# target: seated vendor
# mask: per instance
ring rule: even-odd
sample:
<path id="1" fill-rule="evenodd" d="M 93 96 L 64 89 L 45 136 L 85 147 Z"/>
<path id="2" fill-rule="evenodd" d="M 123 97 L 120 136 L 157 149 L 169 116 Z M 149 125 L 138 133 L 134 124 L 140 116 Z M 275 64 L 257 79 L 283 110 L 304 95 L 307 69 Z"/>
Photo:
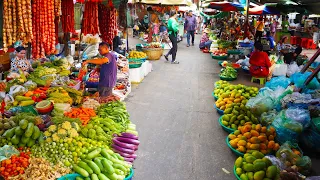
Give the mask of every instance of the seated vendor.
<path id="1" fill-rule="evenodd" d="M 257 77 L 268 77 L 270 73 L 269 69 L 271 66 L 272 65 L 268 56 L 266 52 L 263 52 L 263 46 L 260 42 L 256 42 L 254 45 L 255 49 L 251 55 L 250 58 L 249 62 L 250 64 L 250 72 L 252 76 Z"/>
<path id="2" fill-rule="evenodd" d="M 103 42 L 99 44 L 99 54 L 103 56 L 104 58 L 95 59 L 91 59 L 84 62 L 83 61 L 83 65 L 85 65 L 89 63 L 93 64 L 100 65 L 100 73 L 98 89 L 100 97 L 107 97 L 111 95 L 112 95 L 112 91 L 116 83 L 117 75 L 117 65 L 116 58 L 115 54 L 110 52 L 109 50 L 109 46 L 107 43 Z"/>
<path id="3" fill-rule="evenodd" d="M 203 32 L 203 34 L 200 41 L 199 48 L 202 49 L 210 49 L 211 43 L 212 45 L 212 40 L 209 39 L 209 35 L 207 35 L 211 32 L 210 31 L 207 27 Z"/>
<path id="4" fill-rule="evenodd" d="M 14 72 L 19 72 L 17 71 L 22 70 L 26 76 L 29 72 L 33 71 L 33 69 L 31 63 L 27 60 L 26 55 L 26 49 L 22 46 L 20 46 L 15 49 L 15 53 L 16 57 L 11 60 L 11 71 Z"/>
<path id="5" fill-rule="evenodd" d="M 302 47 L 300 46 L 298 46 L 295 50 L 294 52 L 282 53 L 284 57 L 284 61 L 286 64 L 290 64 L 291 62 L 296 61 L 297 57 L 301 54 L 302 50 Z"/>
<path id="6" fill-rule="evenodd" d="M 115 30 L 116 34 L 116 35 L 113 40 L 113 51 L 117 52 L 119 54 L 125 55 L 125 51 L 120 49 L 121 44 L 122 46 L 122 41 L 119 35 L 119 34 L 118 30 Z"/>
<path id="7" fill-rule="evenodd" d="M 288 39 L 288 37 L 287 36 L 283 36 L 279 41 L 277 45 L 277 49 L 280 53 L 281 51 L 284 47 L 284 46 L 286 43 Z"/>

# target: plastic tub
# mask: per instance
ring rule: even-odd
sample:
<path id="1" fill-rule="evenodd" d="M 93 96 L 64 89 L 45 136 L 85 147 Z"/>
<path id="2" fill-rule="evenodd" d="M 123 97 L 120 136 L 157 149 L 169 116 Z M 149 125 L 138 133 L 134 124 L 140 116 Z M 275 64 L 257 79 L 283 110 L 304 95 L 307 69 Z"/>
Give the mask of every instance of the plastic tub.
<path id="1" fill-rule="evenodd" d="M 225 60 L 229 57 L 227 55 L 225 56 L 216 56 L 212 54 L 211 55 L 212 59 L 219 60 Z"/>
<path id="2" fill-rule="evenodd" d="M 132 180 L 134 173 L 134 171 L 131 167 L 130 172 L 130 174 L 123 180 Z"/>
<path id="3" fill-rule="evenodd" d="M 212 97 L 216 100 L 218 100 L 218 97 L 214 95 L 214 92 L 212 92 Z"/>
<path id="4" fill-rule="evenodd" d="M 244 155 L 245 154 L 238 151 L 231 146 L 229 142 L 229 138 L 227 135 L 226 141 L 227 145 L 231 150 L 231 151 L 237 155 L 238 156 L 239 156 L 243 157 Z M 229 133 L 232 134 L 234 133 Z"/>
<path id="5" fill-rule="evenodd" d="M 252 47 L 253 45 L 253 43 L 249 43 L 239 42 L 239 45 L 242 47 Z"/>
<path id="6" fill-rule="evenodd" d="M 234 174 L 237 179 L 237 180 L 241 180 L 239 176 L 237 175 L 236 170 L 236 166 L 234 166 L 233 170 Z"/>
<path id="7" fill-rule="evenodd" d="M 223 115 L 224 113 L 224 111 L 216 107 L 215 103 L 214 106 L 214 108 L 217 110 L 218 114 Z"/>
<path id="8" fill-rule="evenodd" d="M 227 51 L 228 54 L 233 55 L 238 55 L 242 53 L 240 50 L 236 49 L 231 49 Z"/>
<path id="9" fill-rule="evenodd" d="M 129 63 L 129 67 L 130 69 L 135 68 L 140 68 L 142 64 L 141 61 L 140 63 L 130 64 Z"/>
<path id="10" fill-rule="evenodd" d="M 222 80 L 229 81 L 233 81 L 237 79 L 237 78 L 238 77 L 234 78 L 223 77 L 219 75 L 220 79 Z"/>
<path id="11" fill-rule="evenodd" d="M 222 115 L 219 119 L 219 123 L 224 130 L 229 133 L 233 133 L 235 130 L 231 128 L 227 127 L 226 126 L 222 124 Z"/>
<path id="12" fill-rule="evenodd" d="M 81 175 L 76 173 L 72 174 L 68 174 L 61 177 L 56 180 L 75 180 L 77 176 L 78 177 L 81 177 Z"/>

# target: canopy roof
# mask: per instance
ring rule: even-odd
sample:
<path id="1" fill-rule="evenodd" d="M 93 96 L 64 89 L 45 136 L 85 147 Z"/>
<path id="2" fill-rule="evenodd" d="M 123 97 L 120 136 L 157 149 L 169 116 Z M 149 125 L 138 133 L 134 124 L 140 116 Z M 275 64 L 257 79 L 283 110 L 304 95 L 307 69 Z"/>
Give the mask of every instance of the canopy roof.
<path id="1" fill-rule="evenodd" d="M 299 9 L 304 8 L 308 10 L 308 11 L 312 13 L 319 14 L 320 12 L 320 1 L 318 0 L 285 0 L 260 0 L 260 3 L 264 4 L 267 3 L 276 3 L 286 5 L 296 3 L 296 7 L 301 8 Z M 294 8 L 293 7 L 292 12 L 294 12 Z M 282 9 L 280 9 L 281 11 L 282 13 Z"/>
<path id="2" fill-rule="evenodd" d="M 249 14 L 252 15 L 260 15 L 271 14 L 273 15 L 280 14 L 280 10 L 279 12 L 278 9 L 275 7 L 268 6 L 262 5 L 263 6 L 258 6 L 251 8 L 249 8 Z"/>
<path id="3" fill-rule="evenodd" d="M 132 0 L 128 3 L 139 3 L 153 5 L 160 5 L 158 4 L 165 5 L 188 5 L 192 4 L 191 1 L 187 0 Z"/>
<path id="4" fill-rule="evenodd" d="M 209 8 L 215 9 L 226 12 L 235 11 L 244 11 L 244 7 L 241 4 L 228 2 L 226 1 L 222 1 L 224 2 L 211 2 L 208 7 Z"/>

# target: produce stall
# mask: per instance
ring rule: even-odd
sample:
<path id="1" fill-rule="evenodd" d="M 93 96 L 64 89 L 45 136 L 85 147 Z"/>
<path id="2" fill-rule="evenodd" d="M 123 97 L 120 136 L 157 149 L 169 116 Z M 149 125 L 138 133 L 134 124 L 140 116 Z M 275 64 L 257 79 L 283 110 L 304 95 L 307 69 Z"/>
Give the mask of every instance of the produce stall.
<path id="1" fill-rule="evenodd" d="M 226 137 L 227 147 L 239 157 L 235 161 L 233 171 L 236 179 L 281 179 L 292 178 L 302 180 L 312 175 L 312 165 L 310 156 L 313 156 L 319 152 L 319 116 L 320 109 L 319 102 L 320 82 L 315 78 L 305 87 L 304 83 L 310 74 L 309 72 L 302 73 L 296 72 L 289 78 L 283 77 L 274 77 L 262 88 L 250 87 L 239 84 L 237 85 L 230 84 L 229 82 L 220 80 L 215 83 L 215 88 L 212 95 L 216 101 L 214 105 L 218 112 L 221 116 L 218 121 L 223 130 L 230 134 Z M 303 89 L 301 93 L 293 91 L 294 87 Z M 293 86 L 289 86 L 292 82 Z"/>

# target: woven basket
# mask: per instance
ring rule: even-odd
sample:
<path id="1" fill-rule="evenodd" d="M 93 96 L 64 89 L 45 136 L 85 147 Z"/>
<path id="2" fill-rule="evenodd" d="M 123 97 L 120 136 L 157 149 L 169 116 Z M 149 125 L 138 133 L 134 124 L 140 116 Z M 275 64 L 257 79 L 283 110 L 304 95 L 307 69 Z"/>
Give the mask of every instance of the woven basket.
<path id="1" fill-rule="evenodd" d="M 148 60 L 158 60 L 160 59 L 162 55 L 164 50 L 162 49 L 164 48 L 143 48 L 142 51 L 147 54 Z"/>

